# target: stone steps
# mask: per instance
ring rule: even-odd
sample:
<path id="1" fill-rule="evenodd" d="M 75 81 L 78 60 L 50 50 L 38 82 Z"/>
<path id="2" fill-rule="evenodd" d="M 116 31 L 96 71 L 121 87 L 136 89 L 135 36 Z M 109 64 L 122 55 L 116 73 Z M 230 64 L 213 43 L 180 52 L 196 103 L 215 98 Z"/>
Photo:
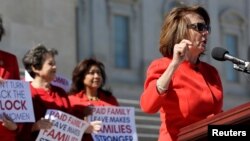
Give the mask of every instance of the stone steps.
<path id="1" fill-rule="evenodd" d="M 137 133 L 138 137 L 138 141 L 156 141 L 158 138 L 159 131 L 160 125 L 160 118 L 158 113 L 156 114 L 147 114 L 141 111 L 139 103 L 140 102 L 136 100 L 122 99 L 118 99 L 120 106 L 134 107 L 135 109 L 135 120 Z"/>

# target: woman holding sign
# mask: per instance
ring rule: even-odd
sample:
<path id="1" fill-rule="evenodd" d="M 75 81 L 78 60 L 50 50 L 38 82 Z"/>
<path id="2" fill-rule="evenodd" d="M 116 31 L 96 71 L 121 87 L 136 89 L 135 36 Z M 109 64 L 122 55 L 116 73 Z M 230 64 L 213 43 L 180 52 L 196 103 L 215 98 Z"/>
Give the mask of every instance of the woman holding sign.
<path id="1" fill-rule="evenodd" d="M 110 91 L 104 89 L 103 86 L 105 85 L 106 77 L 104 66 L 102 63 L 94 59 L 88 59 L 81 61 L 75 68 L 73 72 L 72 81 L 72 86 L 71 86 L 69 99 L 73 109 L 73 114 L 79 118 L 83 119 L 85 117 L 83 116 L 87 116 L 92 113 L 85 107 L 92 106 L 119 106 L 119 105 L 116 98 L 114 97 Z M 91 141 L 93 140 L 90 134 L 84 134 L 83 140 L 86 141 Z"/>
<path id="2" fill-rule="evenodd" d="M 38 46 L 28 51 L 23 58 L 23 63 L 25 68 L 29 73 L 33 79 L 30 84 L 30 88 L 31 90 L 34 109 L 36 122 L 34 123 L 26 123 L 23 129 L 23 134 L 20 134 L 19 140 L 27 141 L 31 141 L 35 140 L 37 136 L 40 129 L 48 129 L 52 127 L 52 122 L 48 119 L 44 119 L 45 114 L 48 109 L 54 109 L 66 112 L 66 113 L 70 113 L 70 105 L 69 101 L 68 96 L 65 91 L 61 88 L 53 85 L 51 83 L 55 77 L 56 73 L 56 64 L 54 56 L 58 53 L 55 49 L 48 49 L 44 46 L 39 44 Z"/>
<path id="3" fill-rule="evenodd" d="M 61 88 L 53 85 L 51 83 L 54 79 L 56 75 L 56 64 L 54 56 L 58 53 L 55 49 L 48 49 L 42 45 L 38 45 L 38 46 L 28 51 L 23 58 L 23 63 L 25 68 L 33 79 L 30 84 L 30 88 L 31 90 L 34 109 L 36 122 L 34 124 L 26 123 L 23 128 L 22 132 L 18 138 L 19 141 L 32 141 L 36 140 L 38 134 L 41 129 L 50 129 L 52 126 L 52 122 L 48 119 L 44 119 L 47 110 L 50 109 L 59 110 L 71 114 L 71 108 L 68 97 L 67 93 Z M 91 126 L 88 127 L 87 132 L 91 133 L 92 132 L 99 129 L 99 125 L 96 125 L 96 122 L 90 123 Z"/>
<path id="4" fill-rule="evenodd" d="M 17 62 L 17 57 L 14 55 L 10 53 L 0 50 L 0 83 L 4 83 L 2 82 L 6 79 L 11 79 L 18 80 L 20 79 L 18 63 Z M 3 114 L 2 117 L 2 119 L 0 127 L 0 140 L 3 141 L 15 141 L 16 135 L 17 131 L 18 133 L 18 128 L 17 124 L 12 121 L 7 115 Z M 0 16 L 0 42 L 5 32 L 2 21 L 2 19 Z"/>

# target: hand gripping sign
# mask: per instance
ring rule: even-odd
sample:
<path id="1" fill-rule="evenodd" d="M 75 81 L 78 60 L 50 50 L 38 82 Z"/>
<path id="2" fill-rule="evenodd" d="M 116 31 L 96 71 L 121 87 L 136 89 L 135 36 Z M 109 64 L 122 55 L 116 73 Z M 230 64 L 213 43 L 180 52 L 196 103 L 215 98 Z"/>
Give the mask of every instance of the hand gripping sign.
<path id="1" fill-rule="evenodd" d="M 53 127 L 47 130 L 40 130 L 39 134 L 36 140 L 37 141 L 81 141 L 83 134 L 89 125 L 89 123 L 73 116 L 64 112 L 58 110 L 50 109 L 46 111 L 45 119 L 50 119 L 53 123 Z"/>

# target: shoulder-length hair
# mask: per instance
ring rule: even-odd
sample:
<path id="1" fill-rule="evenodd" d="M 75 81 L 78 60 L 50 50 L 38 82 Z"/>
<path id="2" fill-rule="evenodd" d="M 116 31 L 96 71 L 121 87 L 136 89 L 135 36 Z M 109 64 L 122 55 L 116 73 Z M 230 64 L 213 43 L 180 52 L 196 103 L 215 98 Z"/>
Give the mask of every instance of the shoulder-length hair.
<path id="1" fill-rule="evenodd" d="M 183 39 L 189 39 L 188 27 L 186 26 L 191 23 L 190 22 L 186 15 L 189 14 L 195 13 L 201 16 L 204 20 L 207 25 L 210 25 L 210 20 L 209 16 L 207 12 L 203 7 L 199 6 L 181 6 L 183 7 L 178 7 L 174 8 L 167 14 L 163 23 L 160 35 L 160 45 L 159 50 L 161 54 L 165 57 L 172 57 L 173 55 L 173 49 L 175 44 L 180 42 Z"/>
<path id="2" fill-rule="evenodd" d="M 74 69 L 72 75 L 72 82 L 71 87 L 69 93 L 72 94 L 77 93 L 83 90 L 85 90 L 85 86 L 83 82 L 83 81 L 85 78 L 85 77 L 92 66 L 97 66 L 100 70 L 101 75 L 103 80 L 102 84 L 98 90 L 104 92 L 104 94 L 108 95 L 112 95 L 112 93 L 108 90 L 106 90 L 102 87 L 105 85 L 106 81 L 106 77 L 105 68 L 102 62 L 99 61 L 95 59 L 91 58 L 90 59 L 86 59 L 80 62 Z"/>

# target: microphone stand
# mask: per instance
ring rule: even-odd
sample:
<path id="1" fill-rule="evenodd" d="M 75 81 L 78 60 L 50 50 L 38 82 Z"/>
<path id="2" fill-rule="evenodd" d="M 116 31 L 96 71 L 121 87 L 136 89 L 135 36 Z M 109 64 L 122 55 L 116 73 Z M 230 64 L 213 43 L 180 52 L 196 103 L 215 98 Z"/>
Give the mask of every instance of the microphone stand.
<path id="1" fill-rule="evenodd" d="M 239 71 L 250 74 L 250 62 L 245 62 L 245 66 L 244 66 L 237 64 L 233 64 L 233 68 L 238 71 Z"/>

